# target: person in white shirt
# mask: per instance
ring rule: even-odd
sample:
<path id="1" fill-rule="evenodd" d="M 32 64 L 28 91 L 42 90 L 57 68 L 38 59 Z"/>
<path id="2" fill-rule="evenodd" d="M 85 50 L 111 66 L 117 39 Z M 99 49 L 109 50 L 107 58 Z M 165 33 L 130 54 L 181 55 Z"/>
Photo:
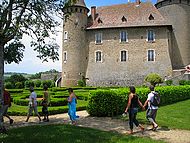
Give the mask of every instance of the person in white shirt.
<path id="1" fill-rule="evenodd" d="M 32 87 L 30 87 L 30 91 L 31 93 L 29 97 L 29 107 L 26 121 L 27 123 L 34 109 L 35 114 L 38 116 L 40 122 L 41 120 L 41 119 L 37 109 L 37 101 L 36 97 L 37 99 L 37 95 L 34 91 L 34 88 Z"/>
<path id="2" fill-rule="evenodd" d="M 149 88 L 151 92 L 148 94 L 148 97 L 146 101 L 145 102 L 143 107 L 145 108 L 147 105 L 148 103 L 148 107 L 146 115 L 147 118 L 151 123 L 153 125 L 152 130 L 155 131 L 156 131 L 157 127 L 158 129 L 158 124 L 157 124 L 155 119 L 156 119 L 157 112 L 158 108 L 158 106 L 154 106 L 150 103 L 153 102 L 154 93 L 156 93 L 154 90 L 154 86 L 150 86 Z"/>

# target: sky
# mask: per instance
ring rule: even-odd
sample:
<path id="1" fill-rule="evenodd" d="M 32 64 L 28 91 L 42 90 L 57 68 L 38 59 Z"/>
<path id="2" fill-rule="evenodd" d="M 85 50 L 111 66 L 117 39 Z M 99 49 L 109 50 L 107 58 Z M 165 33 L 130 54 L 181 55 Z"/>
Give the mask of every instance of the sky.
<path id="1" fill-rule="evenodd" d="M 23 73 L 34 74 L 40 72 L 48 71 L 52 69 L 54 69 L 61 72 L 62 66 L 62 61 L 61 63 L 62 55 L 61 50 L 62 44 L 61 40 L 62 38 L 62 34 L 63 33 L 59 32 L 56 37 L 56 40 L 59 45 L 60 45 L 59 52 L 59 61 L 53 62 L 50 59 L 49 62 L 43 62 L 38 58 L 35 56 L 37 55 L 35 51 L 30 47 L 30 38 L 28 37 L 24 37 L 22 41 L 22 42 L 25 46 L 24 58 L 23 59 L 19 64 L 11 63 L 13 64 L 5 64 L 5 68 L 4 66 L 5 72 L 12 72 Z M 123 4 L 129 2 L 127 1 L 133 2 L 136 0 L 85 0 L 86 5 L 90 10 L 91 6 L 98 6 L 96 7 L 103 6 L 107 6 L 117 4 Z M 148 1 L 152 1 L 153 4 L 157 3 L 156 2 L 156 0 L 146 0 Z M 61 27 L 59 27 L 60 29 L 60 31 L 62 31 Z M 145 0 L 142 1 L 145 2 Z"/>

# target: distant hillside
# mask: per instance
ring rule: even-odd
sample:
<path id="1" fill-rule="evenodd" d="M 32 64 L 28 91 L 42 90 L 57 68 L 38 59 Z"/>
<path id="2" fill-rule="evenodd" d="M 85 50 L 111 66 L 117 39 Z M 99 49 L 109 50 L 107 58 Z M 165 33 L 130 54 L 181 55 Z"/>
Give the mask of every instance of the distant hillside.
<path id="1" fill-rule="evenodd" d="M 20 74 L 27 78 L 32 75 L 30 74 L 24 73 L 10 72 L 5 72 L 4 75 L 5 79 L 7 77 L 11 77 L 9 76 L 16 74 Z"/>

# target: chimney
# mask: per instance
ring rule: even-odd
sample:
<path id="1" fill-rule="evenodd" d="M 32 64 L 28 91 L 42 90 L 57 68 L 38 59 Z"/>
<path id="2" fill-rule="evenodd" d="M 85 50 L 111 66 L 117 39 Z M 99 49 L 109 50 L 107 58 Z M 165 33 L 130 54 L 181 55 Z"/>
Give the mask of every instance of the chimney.
<path id="1" fill-rule="evenodd" d="M 96 17 L 96 6 L 92 6 L 91 8 L 91 12 L 92 20 L 94 21 Z"/>
<path id="2" fill-rule="evenodd" d="M 138 5 L 142 2 L 140 0 L 136 0 L 136 4 Z"/>

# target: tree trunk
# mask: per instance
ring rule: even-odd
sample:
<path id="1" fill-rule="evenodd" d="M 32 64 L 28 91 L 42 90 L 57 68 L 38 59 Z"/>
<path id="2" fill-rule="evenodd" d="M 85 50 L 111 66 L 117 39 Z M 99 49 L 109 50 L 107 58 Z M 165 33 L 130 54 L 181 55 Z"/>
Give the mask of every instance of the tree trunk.
<path id="1" fill-rule="evenodd" d="M 4 44 L 0 42 L 0 104 L 4 103 L 3 102 L 3 91 L 4 77 Z"/>

